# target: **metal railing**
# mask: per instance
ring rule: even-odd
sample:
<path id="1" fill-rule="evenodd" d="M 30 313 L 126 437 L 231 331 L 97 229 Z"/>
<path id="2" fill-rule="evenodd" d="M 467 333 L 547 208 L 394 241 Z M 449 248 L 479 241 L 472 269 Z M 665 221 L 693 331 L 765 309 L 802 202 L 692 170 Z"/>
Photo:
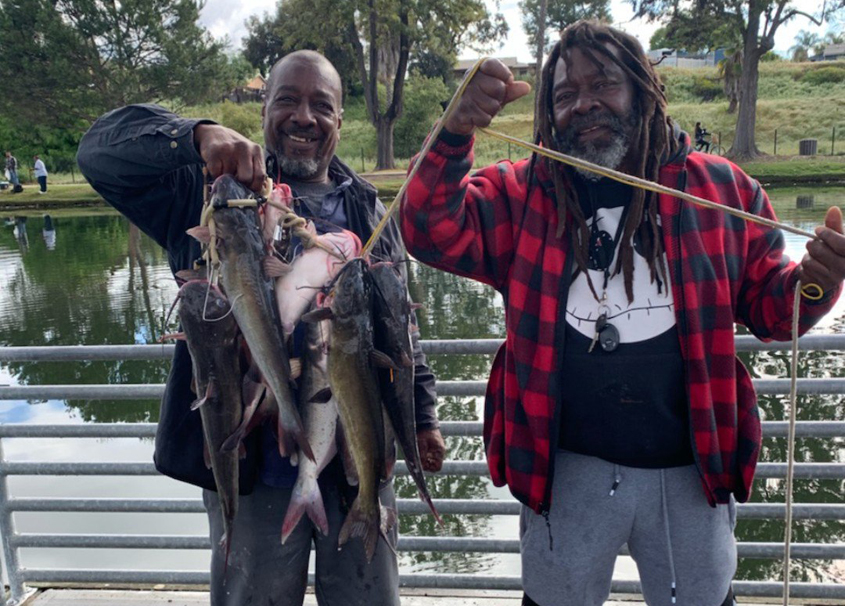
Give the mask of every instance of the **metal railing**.
<path id="1" fill-rule="evenodd" d="M 81 498 L 51 498 L 15 497 L 9 493 L 9 475 L 46 476 L 157 476 L 152 462 L 90 462 L 6 461 L 3 455 L 3 438 L 154 438 L 155 423 L 74 425 L 0 425 L 0 536 L 10 588 L 10 602 L 0 597 L 0 606 L 18 605 L 28 594 L 26 583 L 51 584 L 82 583 L 207 585 L 209 572 L 162 570 L 104 570 L 27 568 L 20 563 L 20 548 L 75 548 L 210 549 L 208 536 L 59 534 L 16 533 L 14 513 L 18 512 L 204 513 L 201 499 Z M 170 359 L 173 346 L 134 345 L 130 346 L 20 347 L 0 348 L 0 361 L 65 361 Z M 136 399 L 161 397 L 164 385 L 45 385 L 41 386 L 0 386 L 0 400 L 35 399 Z M 402 537 L 399 542 L 399 551 L 519 553 L 519 540 L 454 537 Z M 400 584 L 406 587 L 464 589 L 521 589 L 520 577 L 465 574 L 400 574 Z M 514 500 L 435 499 L 435 504 L 442 514 L 473 515 L 519 515 L 520 505 Z M 460 341 L 422 341 L 427 354 L 494 354 L 501 340 L 487 339 Z M 845 504 L 802 503 L 794 506 L 793 518 L 800 520 L 845 520 Z M 845 600 L 845 583 L 791 583 L 792 597 Z M 845 544 L 798 543 L 792 545 L 792 557 L 806 559 L 845 559 Z M 806 421 L 797 423 L 797 437 L 845 438 L 845 422 Z M 795 469 L 796 478 L 845 478 L 845 463 L 797 463 Z M 780 597 L 783 589 L 781 582 L 737 581 L 733 587 L 739 596 Z M 845 379 L 799 379 L 800 394 L 845 394 Z M 483 396 L 486 381 L 439 381 L 439 396 Z M 784 555 L 781 543 L 739 542 L 738 557 L 779 559 Z M 754 504 L 738 505 L 738 517 L 746 519 L 784 519 L 784 504 Z M 845 335 L 813 335 L 800 339 L 801 350 L 845 350 Z M 440 475 L 488 476 L 484 461 L 446 461 Z M 445 436 L 481 436 L 481 422 L 443 422 L 440 427 Z M 789 345 L 781 343 L 763 343 L 743 335 L 737 338 L 738 351 L 784 350 Z M 754 380 L 758 394 L 788 394 L 788 379 Z M 411 499 L 396 500 L 400 515 L 425 515 L 429 511 L 424 503 Z M 757 469 L 757 478 L 784 478 L 786 463 L 761 463 Z M 786 437 L 787 422 L 763 422 L 764 437 Z M 613 593 L 641 593 L 638 581 L 613 580 Z M 408 474 L 402 461 L 396 464 L 397 475 Z"/>

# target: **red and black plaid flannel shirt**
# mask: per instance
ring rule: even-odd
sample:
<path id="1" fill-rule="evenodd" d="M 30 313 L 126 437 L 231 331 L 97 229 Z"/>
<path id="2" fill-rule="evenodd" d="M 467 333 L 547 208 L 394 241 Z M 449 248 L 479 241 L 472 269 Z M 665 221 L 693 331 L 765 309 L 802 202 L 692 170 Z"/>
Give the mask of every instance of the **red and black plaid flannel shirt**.
<path id="1" fill-rule="evenodd" d="M 498 487 L 507 484 L 516 498 L 538 513 L 549 509 L 552 471 L 558 431 L 558 410 L 567 386 L 560 383 L 564 328 L 565 272 L 569 233 L 556 237 L 558 215 L 548 171 L 543 161 L 536 164 L 535 181 L 528 187 L 528 161 L 497 163 L 468 176 L 473 160 L 473 141 L 454 147 L 441 138 L 422 162 L 402 201 L 400 225 L 409 252 L 426 264 L 489 284 L 503 295 L 506 313 L 506 342 L 495 357 L 487 390 L 484 429 L 486 453 L 493 481 Z M 735 355 L 734 322 L 743 324 L 763 340 L 789 340 L 796 265 L 783 256 L 783 233 L 713 210 L 703 208 L 660 194 L 659 209 L 682 350 L 696 462 L 710 503 L 727 503 L 732 493 L 740 503 L 748 499 L 761 441 L 760 419 L 750 375 Z M 681 133 L 683 153 L 660 170 L 660 183 L 707 199 L 774 219 L 774 212 L 762 187 L 726 159 L 690 151 L 688 134 Z M 831 308 L 839 292 L 818 304 L 801 303 L 801 333 L 805 332 Z"/>

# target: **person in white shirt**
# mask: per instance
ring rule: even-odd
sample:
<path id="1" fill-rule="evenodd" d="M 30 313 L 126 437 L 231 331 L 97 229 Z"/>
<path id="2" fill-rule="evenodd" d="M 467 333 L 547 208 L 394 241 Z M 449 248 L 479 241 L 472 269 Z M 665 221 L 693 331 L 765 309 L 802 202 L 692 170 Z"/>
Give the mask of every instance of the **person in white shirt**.
<path id="1" fill-rule="evenodd" d="M 47 193 L 47 179 L 48 173 L 45 165 L 38 155 L 34 155 L 34 169 L 40 188 L 39 194 L 43 194 Z"/>

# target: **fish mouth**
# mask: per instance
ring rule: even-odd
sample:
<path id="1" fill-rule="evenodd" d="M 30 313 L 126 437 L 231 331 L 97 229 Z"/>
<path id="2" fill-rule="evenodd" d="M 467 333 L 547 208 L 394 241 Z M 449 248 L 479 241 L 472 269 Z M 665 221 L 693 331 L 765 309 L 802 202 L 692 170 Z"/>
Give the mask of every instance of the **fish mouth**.
<path id="1" fill-rule="evenodd" d="M 223 174 L 216 178 L 212 186 L 211 194 L 213 206 L 217 207 L 222 206 L 226 206 L 226 201 L 234 199 L 243 199 L 252 197 L 251 192 L 242 184 L 229 174 Z"/>

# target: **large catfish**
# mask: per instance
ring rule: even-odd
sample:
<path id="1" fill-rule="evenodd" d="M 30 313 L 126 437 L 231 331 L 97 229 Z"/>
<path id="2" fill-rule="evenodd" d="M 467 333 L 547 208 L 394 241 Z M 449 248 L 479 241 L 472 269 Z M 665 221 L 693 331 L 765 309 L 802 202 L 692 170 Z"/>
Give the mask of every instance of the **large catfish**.
<path id="1" fill-rule="evenodd" d="M 328 523 L 321 493 L 317 480 L 319 475 L 337 453 L 336 431 L 338 420 L 338 407 L 329 387 L 328 364 L 328 353 L 331 324 L 327 319 L 307 325 L 299 392 L 301 409 L 308 439 L 317 461 L 301 458 L 298 465 L 298 474 L 282 528 L 282 541 L 283 545 L 305 512 L 323 535 L 328 535 Z"/>
<path id="2" fill-rule="evenodd" d="M 206 464 L 212 469 L 223 518 L 224 535 L 220 542 L 228 560 L 234 518 L 237 514 L 239 478 L 239 449 L 224 450 L 223 444 L 241 423 L 243 408 L 241 393 L 241 372 L 239 360 L 239 333 L 229 302 L 221 291 L 204 280 L 192 280 L 185 283 L 179 291 L 179 317 L 192 360 L 194 382 L 198 398 L 192 408 L 198 408 L 201 417 L 206 450 Z"/>
<path id="3" fill-rule="evenodd" d="M 367 560 L 371 562 L 380 532 L 385 534 L 395 522 L 396 511 L 381 506 L 378 495 L 380 481 L 386 476 L 385 461 L 385 434 L 381 398 L 373 362 L 380 357 L 373 344 L 372 299 L 372 285 L 365 261 L 359 258 L 348 262 L 338 277 L 331 303 L 332 320 L 331 347 L 328 362 L 329 375 L 333 393 L 337 401 L 341 420 L 359 478 L 358 494 L 339 533 L 339 545 L 345 544 L 350 537 L 360 537 L 363 541 Z"/>
<path id="4" fill-rule="evenodd" d="M 443 524 L 435 508 L 428 490 L 421 462 L 416 434 L 416 423 L 414 399 L 414 372 L 413 349 L 410 333 L 411 325 L 411 305 L 405 285 L 392 263 L 377 263 L 369 269 L 374 284 L 373 305 L 374 329 L 374 343 L 376 348 L 384 353 L 397 363 L 399 368 L 379 371 L 380 389 L 387 413 L 403 452 L 408 470 L 417 485 L 421 499 L 427 503 L 437 521 Z"/>
<path id="5" fill-rule="evenodd" d="M 279 449 L 283 457 L 294 453 L 294 442 L 309 459 L 314 459 L 292 392 L 290 363 L 282 338 L 273 302 L 272 283 L 266 276 L 263 268 L 266 251 L 256 207 L 228 207 L 227 200 L 251 198 L 250 192 L 230 175 L 222 175 L 215 180 L 212 190 L 211 203 L 214 207 L 213 218 L 216 229 L 218 254 L 221 262 L 220 279 L 240 329 L 265 382 L 275 396 L 279 412 L 278 423 Z"/>

